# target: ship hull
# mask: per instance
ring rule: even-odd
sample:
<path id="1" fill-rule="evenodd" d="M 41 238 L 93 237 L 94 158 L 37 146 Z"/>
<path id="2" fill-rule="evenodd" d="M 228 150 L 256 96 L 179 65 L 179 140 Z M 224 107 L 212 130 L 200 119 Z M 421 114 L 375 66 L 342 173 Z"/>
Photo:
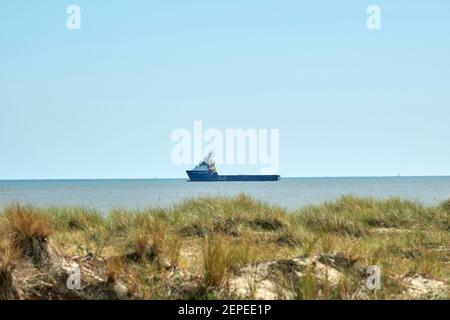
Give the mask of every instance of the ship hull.
<path id="1" fill-rule="evenodd" d="M 191 182 L 221 182 L 244 181 L 276 181 L 280 180 L 280 175 L 220 175 L 216 173 L 209 172 L 195 171 L 189 170 L 191 171 L 186 171 L 188 175 Z"/>

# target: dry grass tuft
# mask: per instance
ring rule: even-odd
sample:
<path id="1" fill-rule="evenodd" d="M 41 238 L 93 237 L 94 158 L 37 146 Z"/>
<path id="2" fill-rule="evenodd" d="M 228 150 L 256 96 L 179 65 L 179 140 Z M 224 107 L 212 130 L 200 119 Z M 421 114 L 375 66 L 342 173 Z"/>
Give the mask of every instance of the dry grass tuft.
<path id="1" fill-rule="evenodd" d="M 123 262 L 121 258 L 116 257 L 114 258 L 108 259 L 106 265 L 106 272 L 107 282 L 112 283 L 116 282 L 120 277 L 123 272 L 124 268 Z"/>
<path id="2" fill-rule="evenodd" d="M 225 280 L 229 265 L 230 260 L 230 256 L 229 247 L 226 240 L 220 237 L 209 237 L 205 239 L 203 247 L 203 276 L 204 282 L 207 287 L 217 287 L 223 284 Z"/>
<path id="3" fill-rule="evenodd" d="M 49 238 L 53 231 L 49 224 L 48 217 L 38 212 L 34 209 L 30 207 L 24 207 L 17 205 L 6 208 L 4 211 L 7 223 L 6 229 L 7 231 L 7 236 L 13 246 L 19 249 L 23 256 L 31 258 L 35 264 L 40 265 L 45 264 L 49 258 L 47 249 Z"/>
<path id="4" fill-rule="evenodd" d="M 166 267 L 166 257 L 175 261 L 179 259 L 176 256 L 180 246 L 174 238 L 169 244 L 175 247 L 168 249 L 167 230 L 167 224 L 160 218 L 145 219 L 143 226 L 133 231 L 131 236 L 132 240 L 131 243 L 132 251 L 127 254 L 128 259 L 137 262 L 145 262 L 147 261 L 154 262 L 161 267 Z"/>
<path id="5" fill-rule="evenodd" d="M 154 255 L 157 262 L 161 264 L 163 260 L 166 246 L 167 226 L 163 220 L 159 218 L 155 218 L 152 222 L 151 233 L 151 241 L 152 239 L 151 249 Z"/>
<path id="6" fill-rule="evenodd" d="M 166 256 L 171 267 L 178 267 L 180 263 L 180 258 L 182 246 L 182 241 L 176 237 L 172 237 L 168 242 L 166 252 Z"/>
<path id="7" fill-rule="evenodd" d="M 12 273 L 12 271 L 16 264 L 20 256 L 19 250 L 6 240 L 5 240 L 0 243 L 0 300 L 4 300 L 15 299 L 18 297 L 18 294 L 14 284 L 14 279 Z"/>
<path id="8" fill-rule="evenodd" d="M 18 261 L 20 257 L 20 251 L 17 247 L 13 245 L 7 240 L 4 240 L 0 242 L 0 271 L 3 271 L 7 269 L 11 269 L 15 266 Z"/>
<path id="9" fill-rule="evenodd" d="M 132 260 L 136 262 L 143 262 L 149 259 L 153 259 L 154 257 L 151 251 L 150 246 L 150 238 L 149 234 L 141 230 L 136 232 L 130 237 L 132 238 L 131 243 L 132 251 L 127 254 L 128 259 Z"/>

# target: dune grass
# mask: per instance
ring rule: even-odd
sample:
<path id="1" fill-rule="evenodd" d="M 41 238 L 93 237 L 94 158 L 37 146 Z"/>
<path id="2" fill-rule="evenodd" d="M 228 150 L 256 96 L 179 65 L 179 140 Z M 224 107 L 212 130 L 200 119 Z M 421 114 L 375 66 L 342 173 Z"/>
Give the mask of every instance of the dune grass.
<path id="1" fill-rule="evenodd" d="M 0 269 L 17 263 L 17 251 L 25 258 L 35 257 L 42 239 L 51 238 L 56 247 L 67 257 L 89 255 L 108 259 L 107 276 L 113 280 L 122 276 L 131 278 L 142 298 L 156 299 L 167 298 L 210 298 L 211 291 L 207 288 L 223 288 L 216 291 L 214 298 L 233 297 L 226 293 L 228 277 L 240 267 L 264 261 L 338 253 L 362 266 L 377 265 L 381 267 L 385 276 L 382 289 L 373 294 L 371 298 L 399 298 L 404 290 L 398 279 L 410 274 L 417 274 L 449 284 L 450 236 L 449 228 L 450 200 L 434 207 L 396 198 L 383 200 L 345 196 L 335 201 L 302 208 L 291 212 L 280 207 L 266 204 L 244 195 L 233 197 L 202 198 L 187 200 L 166 209 L 124 210 L 112 210 L 107 216 L 87 208 L 58 208 L 40 209 L 15 205 L 4 209 L 0 216 L 0 256 Z M 354 271 L 343 269 L 346 279 L 338 287 L 329 290 L 326 284 L 317 282 L 311 273 L 305 273 L 300 281 L 289 285 L 294 297 L 304 299 L 328 298 L 335 299 L 354 298 L 353 285 L 359 278 Z M 202 294 L 175 290 L 166 286 L 167 278 L 174 269 L 181 270 L 192 278 L 195 286 L 203 289 Z"/>

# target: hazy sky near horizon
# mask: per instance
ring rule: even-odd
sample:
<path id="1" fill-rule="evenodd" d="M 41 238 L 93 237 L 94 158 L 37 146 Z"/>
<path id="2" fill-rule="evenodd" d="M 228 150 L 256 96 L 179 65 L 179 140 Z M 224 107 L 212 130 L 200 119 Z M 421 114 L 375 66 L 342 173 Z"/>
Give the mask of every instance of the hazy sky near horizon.
<path id="1" fill-rule="evenodd" d="M 250 0 L 196 0 L 138 1 L 112 0 L 30 1 L 0 1 L 0 179 L 124 178 L 185 177 L 184 170 L 191 166 L 175 166 L 171 161 L 171 133 L 178 128 L 193 130 L 193 122 L 200 119 L 206 128 L 280 129 L 280 175 L 285 176 L 345 176 L 450 175 L 450 0 L 419 1 L 357 0 L 346 1 Z M 381 7 L 382 30 L 368 31 L 366 9 L 371 3 Z M 68 30 L 66 9 L 71 3 L 81 7 L 81 30 Z M 258 166 L 223 166 L 218 169 L 223 173 L 256 173 Z"/>

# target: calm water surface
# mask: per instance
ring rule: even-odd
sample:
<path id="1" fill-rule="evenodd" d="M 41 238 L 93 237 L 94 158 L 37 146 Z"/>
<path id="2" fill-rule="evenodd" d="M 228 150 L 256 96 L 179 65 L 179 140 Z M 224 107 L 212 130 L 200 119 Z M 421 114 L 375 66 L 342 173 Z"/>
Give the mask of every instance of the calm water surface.
<path id="1" fill-rule="evenodd" d="M 333 200 L 343 195 L 369 196 L 381 199 L 396 196 L 413 200 L 426 204 L 435 204 L 450 198 L 450 177 L 384 177 L 382 178 L 285 178 L 278 182 L 241 182 L 189 183 L 182 179 L 126 180 L 45 180 L 23 181 L 0 181 L 0 207 L 16 202 L 43 207 L 48 206 L 82 206 L 94 208 L 105 212 L 112 208 L 125 208 L 130 209 L 150 207 L 166 207 L 189 197 L 219 195 L 224 196 L 235 195 L 243 192 L 263 201 L 276 204 L 292 209 L 310 204 L 316 204 L 328 200 Z"/>

